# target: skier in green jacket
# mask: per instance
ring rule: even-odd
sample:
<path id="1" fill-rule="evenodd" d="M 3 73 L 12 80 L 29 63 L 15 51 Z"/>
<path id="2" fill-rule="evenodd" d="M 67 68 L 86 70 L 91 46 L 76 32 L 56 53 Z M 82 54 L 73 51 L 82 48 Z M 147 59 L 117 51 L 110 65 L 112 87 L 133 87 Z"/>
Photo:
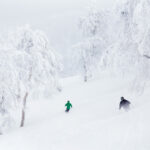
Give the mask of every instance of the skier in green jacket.
<path id="1" fill-rule="evenodd" d="M 69 102 L 71 101 L 67 101 L 66 105 L 65 103 L 66 108 L 66 112 L 70 112 L 69 111 L 72 106 L 73 105 Z"/>

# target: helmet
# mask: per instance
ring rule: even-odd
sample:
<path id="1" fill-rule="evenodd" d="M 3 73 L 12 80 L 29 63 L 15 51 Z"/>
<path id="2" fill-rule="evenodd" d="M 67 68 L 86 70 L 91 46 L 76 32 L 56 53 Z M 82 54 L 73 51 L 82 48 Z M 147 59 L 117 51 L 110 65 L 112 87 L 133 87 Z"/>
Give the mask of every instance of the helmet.
<path id="1" fill-rule="evenodd" d="M 124 97 L 121 97 L 121 100 L 124 100 Z"/>

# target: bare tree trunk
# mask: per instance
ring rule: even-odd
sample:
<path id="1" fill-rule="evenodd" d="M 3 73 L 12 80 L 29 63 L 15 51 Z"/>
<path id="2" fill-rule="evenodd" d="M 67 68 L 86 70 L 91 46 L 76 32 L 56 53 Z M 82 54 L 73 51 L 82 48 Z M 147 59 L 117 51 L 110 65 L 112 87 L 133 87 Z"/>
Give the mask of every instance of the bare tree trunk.
<path id="1" fill-rule="evenodd" d="M 24 126 L 25 118 L 25 113 L 26 103 L 28 95 L 28 93 L 27 91 L 24 97 L 23 102 L 22 114 L 20 127 L 23 127 Z"/>
<path id="2" fill-rule="evenodd" d="M 19 80 L 17 84 L 18 90 L 17 97 L 18 103 L 20 101 L 21 97 L 21 90 Z"/>
<path id="3" fill-rule="evenodd" d="M 150 59 L 150 56 L 149 56 L 145 54 L 146 55 L 143 55 L 145 58 Z"/>
<path id="4" fill-rule="evenodd" d="M 84 78 L 84 82 L 87 82 L 88 76 L 87 66 L 86 59 L 84 51 L 82 51 L 82 55 L 83 65 L 84 76 L 83 74 Z"/>
<path id="5" fill-rule="evenodd" d="M 85 62 L 84 63 L 84 67 L 83 65 L 84 71 L 84 82 L 87 82 L 87 68 Z"/>
<path id="6" fill-rule="evenodd" d="M 23 127 L 24 126 L 25 118 L 25 112 L 27 99 L 28 95 L 29 95 L 28 90 L 25 94 L 25 95 L 23 99 L 23 103 L 22 114 L 20 127 Z M 30 82 L 32 75 L 32 68 L 31 66 L 28 80 L 28 82 Z"/>

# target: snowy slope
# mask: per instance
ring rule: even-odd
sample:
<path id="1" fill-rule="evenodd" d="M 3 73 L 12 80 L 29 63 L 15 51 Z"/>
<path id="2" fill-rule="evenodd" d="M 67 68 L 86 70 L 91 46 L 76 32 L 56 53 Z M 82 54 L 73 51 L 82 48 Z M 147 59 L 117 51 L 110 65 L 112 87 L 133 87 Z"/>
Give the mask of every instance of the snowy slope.
<path id="1" fill-rule="evenodd" d="M 130 101 L 135 104 L 132 106 L 132 110 L 128 112 L 120 111 L 118 109 L 118 104 L 120 100 L 120 96 L 125 96 L 125 98 L 135 98 L 125 90 L 126 85 L 125 81 L 120 83 L 119 79 L 110 79 L 107 77 L 102 77 L 102 79 L 98 79 L 91 81 L 87 83 L 83 83 L 80 78 L 76 77 L 72 78 L 63 79 L 62 83 L 64 86 L 64 90 L 57 95 L 50 98 L 50 100 L 46 100 L 36 101 L 28 103 L 26 125 L 25 127 L 8 133 L 4 135 L 0 136 L 0 149 L 3 150 L 149 150 L 150 148 L 150 131 L 149 108 L 150 104 L 147 99 L 149 95 L 148 89 L 144 96 L 139 97 L 136 101 Z M 64 105 L 67 100 L 70 100 L 72 102 L 73 106 L 72 110 L 67 114 L 63 111 L 65 110 Z M 141 105 L 141 97 L 146 104 Z"/>

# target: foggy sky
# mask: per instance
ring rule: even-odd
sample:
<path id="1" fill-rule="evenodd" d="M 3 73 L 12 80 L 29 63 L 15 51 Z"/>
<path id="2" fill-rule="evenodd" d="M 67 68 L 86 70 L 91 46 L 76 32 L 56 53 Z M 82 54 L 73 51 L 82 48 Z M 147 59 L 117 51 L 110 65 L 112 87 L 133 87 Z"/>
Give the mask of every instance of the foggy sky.
<path id="1" fill-rule="evenodd" d="M 21 26 L 25 24 L 29 24 L 34 28 L 43 30 L 48 36 L 53 46 L 61 51 L 60 49 L 64 49 L 67 48 L 78 40 L 77 25 L 77 21 L 79 16 L 80 16 L 87 5 L 89 0 L 0 0 L 0 33 L 7 32 L 10 30 L 14 30 L 17 26 Z M 106 8 L 110 6 L 114 3 L 115 0 L 98 0 L 99 6 L 103 8 L 106 7 Z"/>

